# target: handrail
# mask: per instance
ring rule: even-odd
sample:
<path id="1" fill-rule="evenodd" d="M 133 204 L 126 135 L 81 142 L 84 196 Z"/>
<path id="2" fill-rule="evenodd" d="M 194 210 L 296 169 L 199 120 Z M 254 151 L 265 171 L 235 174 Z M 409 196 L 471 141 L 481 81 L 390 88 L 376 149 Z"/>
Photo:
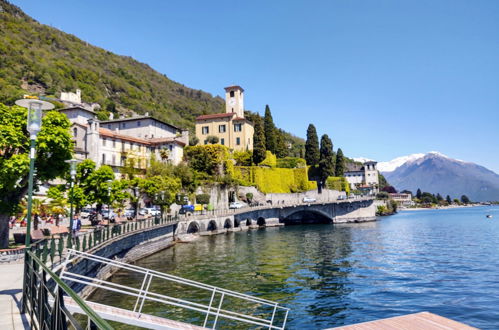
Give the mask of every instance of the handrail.
<path id="1" fill-rule="evenodd" d="M 26 261 L 29 265 L 27 274 L 29 281 L 26 281 L 24 290 L 23 305 L 30 316 L 32 327 L 36 329 L 45 329 L 45 324 L 50 324 L 51 328 L 58 329 L 58 324 L 63 324 L 65 323 L 64 318 L 67 317 L 72 325 L 77 329 L 83 329 L 66 309 L 64 305 L 63 293 L 68 295 L 82 310 L 89 319 L 89 324 L 94 324 L 98 329 L 111 330 L 114 328 L 104 320 L 94 311 L 63 281 L 31 251 L 26 251 Z M 46 280 L 48 274 L 56 286 L 54 290 L 50 290 Z M 48 294 L 52 295 L 54 299 L 51 306 L 48 298 Z M 64 324 L 63 329 L 67 327 Z"/>
<path id="2" fill-rule="evenodd" d="M 69 250 L 59 277 L 64 280 L 135 297 L 136 301 L 133 311 L 140 315 L 145 301 L 148 300 L 199 312 L 205 314 L 203 327 L 207 324 L 209 316 L 214 316 L 213 327 L 215 327 L 220 317 L 272 329 L 284 329 L 289 309 L 280 305 L 276 302 L 268 300 L 194 281 L 137 266 L 75 250 Z M 115 267 L 144 275 L 140 289 L 78 274 L 71 271 L 67 266 L 83 260 L 98 263 L 102 266 Z M 150 284 L 153 279 L 165 280 L 207 291 L 211 296 L 209 305 L 148 291 Z M 222 308 L 224 300 L 227 296 L 251 303 L 252 308 L 256 304 L 270 308 L 269 314 L 271 314 L 270 320 L 265 318 L 230 310 L 226 307 Z M 281 312 L 282 327 L 275 325 L 277 311 Z M 221 297 L 217 307 L 212 306 L 216 294 Z"/>

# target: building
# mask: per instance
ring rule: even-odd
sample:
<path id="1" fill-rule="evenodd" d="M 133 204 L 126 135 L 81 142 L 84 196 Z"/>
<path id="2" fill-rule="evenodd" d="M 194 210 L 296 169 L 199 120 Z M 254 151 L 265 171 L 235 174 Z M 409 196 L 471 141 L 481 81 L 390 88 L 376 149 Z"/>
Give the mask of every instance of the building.
<path id="1" fill-rule="evenodd" d="M 365 192 L 370 194 L 378 192 L 379 184 L 379 176 L 378 171 L 376 166 L 378 162 L 369 161 L 362 164 L 348 163 L 347 166 L 347 170 L 344 175 L 350 185 L 352 190 L 361 190 Z"/>
<path id="2" fill-rule="evenodd" d="M 208 137 L 215 136 L 219 139 L 219 143 L 226 146 L 231 149 L 241 151 L 253 149 L 253 138 L 254 130 L 253 123 L 246 119 L 244 115 L 244 90 L 239 86 L 231 86 L 225 88 L 226 94 L 226 113 L 203 115 L 196 118 L 195 132 L 200 144 L 208 144 Z"/>
<path id="3" fill-rule="evenodd" d="M 91 159 L 98 165 L 110 165 L 118 176 L 121 167 L 132 164 L 136 169 L 146 169 L 149 160 L 153 154 L 156 159 L 175 164 L 181 163 L 183 156 L 183 148 L 188 142 L 188 131 L 180 129 L 172 125 L 149 116 L 138 116 L 130 118 L 122 118 L 114 120 L 101 121 L 97 120 L 95 112 L 87 108 L 77 106 L 58 110 L 67 116 L 72 123 L 71 132 L 73 136 L 75 156 L 78 160 Z"/>
<path id="4" fill-rule="evenodd" d="M 407 207 L 414 205 L 414 203 L 412 200 L 412 194 L 408 193 L 389 193 L 390 198 L 397 202 L 400 206 Z"/>

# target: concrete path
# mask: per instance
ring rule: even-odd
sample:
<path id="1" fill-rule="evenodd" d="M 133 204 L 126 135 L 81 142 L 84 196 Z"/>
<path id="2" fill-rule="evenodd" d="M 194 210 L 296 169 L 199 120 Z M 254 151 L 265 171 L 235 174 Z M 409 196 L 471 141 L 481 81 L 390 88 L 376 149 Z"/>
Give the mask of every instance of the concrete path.
<path id="1" fill-rule="evenodd" d="M 23 263 L 13 263 L 9 264 L 0 264 L 0 329 L 15 329 L 13 330 L 29 329 L 29 324 L 25 316 L 20 314 L 20 304 L 22 296 L 22 288 L 24 265 Z"/>

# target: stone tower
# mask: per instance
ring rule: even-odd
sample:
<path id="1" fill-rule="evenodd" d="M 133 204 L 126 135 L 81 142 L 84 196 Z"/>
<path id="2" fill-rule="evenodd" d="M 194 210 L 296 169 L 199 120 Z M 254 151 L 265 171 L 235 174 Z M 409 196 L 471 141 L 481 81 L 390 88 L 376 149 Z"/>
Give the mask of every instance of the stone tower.
<path id="1" fill-rule="evenodd" d="M 226 113 L 236 113 L 236 117 L 244 118 L 244 89 L 239 86 L 230 86 L 225 88 L 226 94 Z"/>
<path id="2" fill-rule="evenodd" d="M 98 120 L 92 119 L 88 119 L 87 142 L 86 140 L 88 154 L 87 158 L 93 160 L 98 168 L 101 164 L 100 153 L 100 137 L 99 132 L 100 124 Z"/>

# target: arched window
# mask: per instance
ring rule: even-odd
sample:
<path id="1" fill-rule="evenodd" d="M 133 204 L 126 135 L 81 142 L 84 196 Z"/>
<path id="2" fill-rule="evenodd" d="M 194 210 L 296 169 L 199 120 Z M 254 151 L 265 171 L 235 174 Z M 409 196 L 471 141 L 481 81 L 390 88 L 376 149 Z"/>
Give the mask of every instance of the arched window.
<path id="1" fill-rule="evenodd" d="M 73 137 L 77 137 L 77 129 L 75 126 L 73 129 Z"/>

